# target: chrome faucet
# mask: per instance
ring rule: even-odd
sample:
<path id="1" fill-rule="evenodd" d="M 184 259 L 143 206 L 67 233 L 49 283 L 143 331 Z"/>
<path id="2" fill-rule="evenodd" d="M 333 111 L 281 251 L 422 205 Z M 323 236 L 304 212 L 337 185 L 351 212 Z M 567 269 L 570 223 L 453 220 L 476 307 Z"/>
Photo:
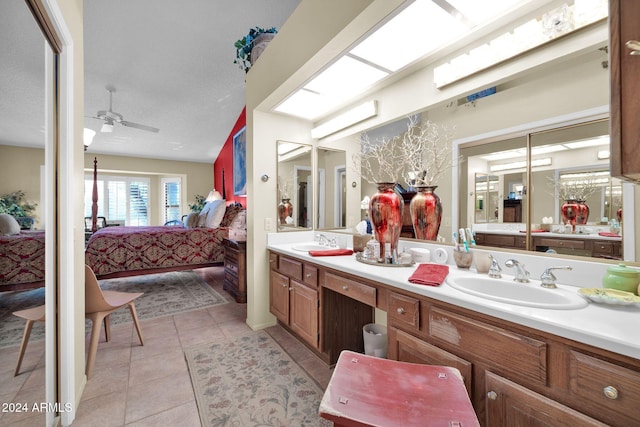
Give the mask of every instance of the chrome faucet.
<path id="1" fill-rule="evenodd" d="M 316 235 L 316 239 L 317 239 L 319 245 L 324 246 L 328 245 L 329 243 L 327 236 L 321 233 Z"/>
<path id="2" fill-rule="evenodd" d="M 488 277 L 493 278 L 500 278 L 502 277 L 501 272 L 502 270 L 498 263 L 498 261 L 491 255 L 489 255 L 491 261 L 491 265 L 488 272 Z"/>
<path id="3" fill-rule="evenodd" d="M 561 269 L 566 270 L 572 270 L 572 266 L 563 266 L 561 267 L 552 267 L 546 268 L 540 277 L 541 282 L 541 286 L 545 288 L 556 288 L 556 278 L 552 271 L 553 270 Z"/>
<path id="4" fill-rule="evenodd" d="M 525 283 L 529 282 L 529 277 L 530 273 L 526 270 L 524 264 L 522 264 L 518 261 L 514 259 L 510 259 L 505 262 L 505 266 L 510 268 L 514 267 L 516 271 L 515 272 L 514 281 L 521 283 Z"/>

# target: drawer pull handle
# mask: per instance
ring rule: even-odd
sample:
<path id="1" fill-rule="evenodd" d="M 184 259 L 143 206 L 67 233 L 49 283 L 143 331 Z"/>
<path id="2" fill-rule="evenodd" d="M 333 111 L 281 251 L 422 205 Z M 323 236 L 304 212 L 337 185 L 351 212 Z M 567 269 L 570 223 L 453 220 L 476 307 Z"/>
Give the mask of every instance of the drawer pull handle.
<path id="1" fill-rule="evenodd" d="M 275 259 L 271 259 L 270 258 L 269 263 L 271 263 L 275 262 Z"/>
<path id="2" fill-rule="evenodd" d="M 496 392 L 494 391 L 489 391 L 487 394 L 487 398 L 494 401 L 496 400 L 498 396 Z"/>
<path id="3" fill-rule="evenodd" d="M 344 291 L 348 291 L 349 289 L 350 288 L 346 285 L 343 285 L 342 288 Z"/>
<path id="4" fill-rule="evenodd" d="M 630 55 L 640 55 L 640 42 L 635 40 L 630 40 L 625 43 L 627 48 L 631 50 Z"/>
<path id="5" fill-rule="evenodd" d="M 311 278 L 312 276 L 312 274 L 311 273 L 307 273 L 306 276 L 307 278 Z"/>
<path id="6" fill-rule="evenodd" d="M 289 287 L 288 290 L 291 291 L 294 289 L 291 287 Z"/>
<path id="7" fill-rule="evenodd" d="M 286 287 L 289 285 L 285 283 L 284 284 L 283 282 L 282 287 Z"/>
<path id="8" fill-rule="evenodd" d="M 605 386 L 603 390 L 605 396 L 609 399 L 610 399 L 614 400 L 618 398 L 618 392 L 616 388 L 612 386 Z"/>
<path id="9" fill-rule="evenodd" d="M 397 313 L 401 315 L 405 313 L 405 309 L 403 307 L 399 307 L 398 309 L 397 307 Z"/>

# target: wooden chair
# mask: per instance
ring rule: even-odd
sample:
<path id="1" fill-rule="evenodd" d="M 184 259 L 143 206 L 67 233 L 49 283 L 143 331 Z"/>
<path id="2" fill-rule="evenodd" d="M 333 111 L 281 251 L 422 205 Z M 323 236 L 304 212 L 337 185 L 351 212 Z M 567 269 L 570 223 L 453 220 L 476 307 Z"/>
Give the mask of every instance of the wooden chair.
<path id="1" fill-rule="evenodd" d="M 39 306 L 14 312 L 11 314 L 26 320 L 25 328 L 24 330 L 17 363 L 14 376 L 18 376 L 20 369 L 33 326 L 36 321 L 44 322 L 45 318 L 45 305 Z"/>
<path id="2" fill-rule="evenodd" d="M 110 328 L 109 315 L 114 311 L 128 305 L 141 345 L 144 345 L 143 339 L 135 307 L 134 300 L 144 293 L 132 293 L 102 290 L 94 273 L 90 267 L 85 264 L 85 317 L 91 320 L 92 326 L 89 351 L 87 358 L 86 374 L 88 379 L 90 378 L 93 370 L 99 340 L 101 324 L 104 320 L 106 342 L 110 341 Z"/>

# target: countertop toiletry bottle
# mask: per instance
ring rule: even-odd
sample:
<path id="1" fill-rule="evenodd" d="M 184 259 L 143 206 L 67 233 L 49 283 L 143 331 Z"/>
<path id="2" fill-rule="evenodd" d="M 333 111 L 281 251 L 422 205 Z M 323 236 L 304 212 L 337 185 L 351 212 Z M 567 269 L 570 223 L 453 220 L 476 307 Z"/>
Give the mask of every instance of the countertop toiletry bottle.
<path id="1" fill-rule="evenodd" d="M 372 239 L 368 241 L 366 247 L 366 251 L 368 255 L 368 259 L 374 261 L 378 261 L 380 257 L 380 246 L 379 242 L 374 238 L 376 237 L 372 237 Z"/>
<path id="2" fill-rule="evenodd" d="M 385 243 L 385 263 L 388 264 L 392 264 L 393 262 L 393 260 L 391 248 L 391 243 Z"/>

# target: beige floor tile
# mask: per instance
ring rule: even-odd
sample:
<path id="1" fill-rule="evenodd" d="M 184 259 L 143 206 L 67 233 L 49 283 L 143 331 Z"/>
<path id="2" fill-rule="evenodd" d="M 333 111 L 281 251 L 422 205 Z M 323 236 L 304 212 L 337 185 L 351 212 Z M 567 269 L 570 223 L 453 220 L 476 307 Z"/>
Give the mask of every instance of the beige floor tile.
<path id="1" fill-rule="evenodd" d="M 82 401 L 76 414 L 76 418 L 72 425 L 75 427 L 92 427 L 123 426 L 125 423 L 125 414 L 127 403 L 127 394 L 120 392 L 114 392 L 107 394 L 101 395 L 94 398 Z"/>
<path id="2" fill-rule="evenodd" d="M 194 400 L 192 401 L 180 406 L 167 410 L 132 423 L 127 424 L 127 427 L 147 427 L 170 426 L 200 426 L 200 421 L 197 406 Z"/>
<path id="3" fill-rule="evenodd" d="M 127 401 L 126 415 L 125 419 L 126 423 L 130 423 L 141 420 L 150 416 L 182 405 L 189 402 L 195 401 L 193 390 L 189 374 L 185 371 L 180 373 L 154 380 L 145 382 L 141 384 L 129 387 Z"/>
<path id="4" fill-rule="evenodd" d="M 134 360 L 151 357 L 173 351 L 181 351 L 182 349 L 178 335 L 175 331 L 162 335 L 149 337 L 145 336 L 144 339 L 144 346 L 137 345 L 134 343 L 131 348 L 131 359 Z"/>
<path id="5" fill-rule="evenodd" d="M 81 398 L 83 403 L 83 401 L 92 399 L 98 396 L 102 396 L 117 392 L 118 393 L 126 394 L 129 378 L 129 365 L 122 365 L 117 367 L 95 368 L 93 372 L 92 377 L 88 380 Z"/>
<path id="6" fill-rule="evenodd" d="M 132 360 L 130 367 L 129 386 L 133 386 L 160 378 L 182 373 L 188 373 L 187 366 L 185 359 L 183 349 L 151 357 L 142 359 Z"/>
<path id="7" fill-rule="evenodd" d="M 202 309 L 200 310 L 184 313 L 174 316 L 174 321 L 179 334 L 180 333 L 193 329 L 205 327 L 212 327 L 216 325 L 216 323 L 207 309 Z"/>

